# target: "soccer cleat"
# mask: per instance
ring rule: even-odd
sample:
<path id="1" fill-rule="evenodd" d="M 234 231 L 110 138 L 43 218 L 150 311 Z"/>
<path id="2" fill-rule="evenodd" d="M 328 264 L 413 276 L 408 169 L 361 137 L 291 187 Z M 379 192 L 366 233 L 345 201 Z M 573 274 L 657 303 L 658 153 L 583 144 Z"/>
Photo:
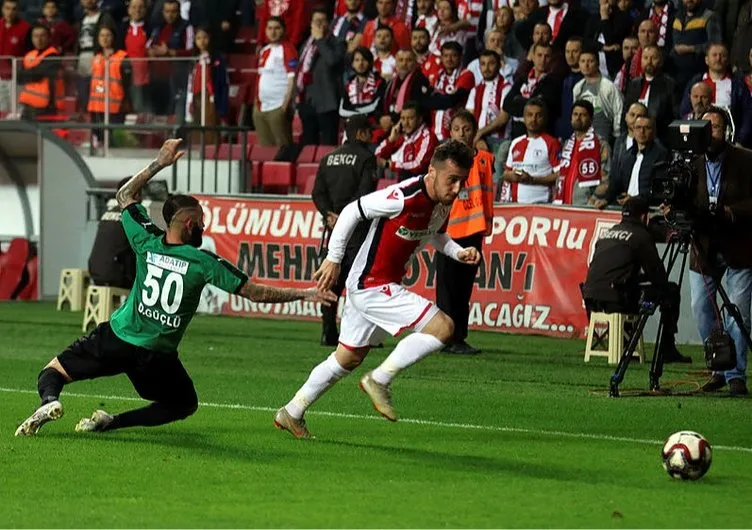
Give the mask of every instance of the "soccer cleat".
<path id="1" fill-rule="evenodd" d="M 91 418 L 83 418 L 76 424 L 75 429 L 76 432 L 99 432 L 103 430 L 114 420 L 115 417 L 101 410 L 97 410 L 92 414 Z"/>
<path id="2" fill-rule="evenodd" d="M 295 437 L 299 439 L 311 439 L 313 437 L 307 428 L 306 423 L 304 419 L 297 420 L 291 416 L 283 406 L 282 408 L 277 411 L 274 418 L 274 426 L 279 429 L 288 431 Z"/>
<path id="3" fill-rule="evenodd" d="M 27 419 L 16 429 L 15 436 L 31 436 L 36 435 L 40 428 L 45 424 L 51 421 L 57 420 L 63 416 L 64 410 L 61 402 L 55 400 L 41 406 Z"/>
<path id="4" fill-rule="evenodd" d="M 397 414 L 391 403 L 391 389 L 390 385 L 382 385 L 373 380 L 372 376 L 372 372 L 367 372 L 361 379 L 359 383 L 360 389 L 368 395 L 372 402 L 374 409 L 387 419 L 394 422 L 398 419 Z"/>

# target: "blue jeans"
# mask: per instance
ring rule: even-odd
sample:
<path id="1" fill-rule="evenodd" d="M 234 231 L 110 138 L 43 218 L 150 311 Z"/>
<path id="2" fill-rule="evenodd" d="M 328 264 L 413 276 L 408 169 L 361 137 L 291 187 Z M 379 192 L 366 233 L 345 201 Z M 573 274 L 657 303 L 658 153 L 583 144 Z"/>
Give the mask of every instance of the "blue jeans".
<path id="1" fill-rule="evenodd" d="M 709 259 L 711 268 L 710 275 L 704 275 L 690 270 L 691 305 L 700 336 L 704 342 L 711 332 L 718 327 L 718 319 L 714 303 L 716 297 L 718 283 L 726 274 L 726 288 L 730 301 L 739 308 L 745 328 L 750 330 L 750 306 L 752 298 L 752 269 L 736 269 L 728 267 L 720 255 L 716 254 Z M 746 339 L 734 320 L 726 314 L 725 327 L 735 345 L 737 360 L 737 368 L 724 372 L 726 382 L 734 379 L 746 380 L 747 353 L 748 345 Z"/>

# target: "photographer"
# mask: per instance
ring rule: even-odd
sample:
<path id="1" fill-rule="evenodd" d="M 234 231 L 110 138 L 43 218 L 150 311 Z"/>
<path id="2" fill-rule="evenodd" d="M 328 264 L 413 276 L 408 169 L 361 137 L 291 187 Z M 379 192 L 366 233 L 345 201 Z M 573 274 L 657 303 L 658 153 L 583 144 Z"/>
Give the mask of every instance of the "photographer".
<path id="1" fill-rule="evenodd" d="M 711 144 L 704 157 L 699 157 L 692 163 L 697 176 L 692 186 L 691 195 L 697 221 L 693 247 L 690 257 L 690 281 L 693 312 L 701 337 L 704 342 L 715 328 L 720 327 L 718 307 L 715 302 L 718 285 L 725 274 L 727 292 L 732 303 L 739 307 L 746 330 L 750 328 L 750 301 L 752 294 L 752 248 L 749 244 L 749 235 L 752 230 L 752 180 L 748 174 L 752 164 L 752 151 L 730 144 L 731 124 L 726 111 L 718 107 L 711 107 L 702 118 L 711 122 L 712 132 Z M 707 392 L 718 390 L 728 385 L 730 395 L 746 395 L 748 391 L 746 385 L 747 343 L 743 333 L 731 317 L 726 318 L 726 328 L 736 347 L 737 367 L 723 373 L 715 372 L 702 389 Z"/>
<path id="2" fill-rule="evenodd" d="M 640 299 L 644 293 L 646 299 L 660 304 L 661 318 L 664 330 L 659 348 L 665 363 L 677 362 L 690 363 L 691 359 L 680 354 L 676 349 L 675 340 L 680 304 L 680 293 L 677 285 L 669 280 L 666 271 L 648 229 L 649 202 L 639 197 L 632 197 L 623 204 L 622 221 L 601 235 L 596 245 L 583 290 L 583 295 L 588 312 L 595 311 L 609 313 L 638 314 L 640 307 Z M 647 280 L 651 284 L 647 287 L 639 285 Z"/>

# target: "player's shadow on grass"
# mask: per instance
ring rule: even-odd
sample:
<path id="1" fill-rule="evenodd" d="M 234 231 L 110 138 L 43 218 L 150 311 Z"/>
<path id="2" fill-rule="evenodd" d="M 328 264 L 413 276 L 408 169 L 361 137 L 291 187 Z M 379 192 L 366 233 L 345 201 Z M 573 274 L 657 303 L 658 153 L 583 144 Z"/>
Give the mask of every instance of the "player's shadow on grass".
<path id="1" fill-rule="evenodd" d="M 558 467 L 554 464 L 543 464 L 498 457 L 440 452 L 402 446 L 400 447 L 335 440 L 327 440 L 319 439 L 316 443 L 322 443 L 360 450 L 369 450 L 387 453 L 391 456 L 402 457 L 406 456 L 414 460 L 418 466 L 433 469 L 495 473 L 501 475 L 517 475 L 522 477 L 592 484 L 613 484 L 615 479 L 612 475 L 594 470 L 579 469 L 574 465 L 563 463 Z M 630 487 L 640 487 L 640 485 L 630 484 Z"/>

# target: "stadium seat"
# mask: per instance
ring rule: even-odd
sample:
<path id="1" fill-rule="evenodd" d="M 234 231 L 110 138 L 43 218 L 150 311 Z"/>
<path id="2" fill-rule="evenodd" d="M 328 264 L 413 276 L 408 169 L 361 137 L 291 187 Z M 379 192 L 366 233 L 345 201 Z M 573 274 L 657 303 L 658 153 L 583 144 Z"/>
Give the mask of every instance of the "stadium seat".
<path id="1" fill-rule="evenodd" d="M 213 144 L 209 144 L 204 146 L 203 156 L 205 160 L 216 160 L 218 155 L 218 146 Z"/>
<path id="2" fill-rule="evenodd" d="M 317 163 L 319 162 L 327 155 L 337 147 L 335 146 L 317 145 L 315 156 L 313 161 Z"/>
<path id="3" fill-rule="evenodd" d="M 230 54 L 228 58 L 228 68 L 236 70 L 241 70 L 254 68 L 258 65 L 257 56 L 252 54 L 241 53 L 237 54 Z"/>
<path id="4" fill-rule="evenodd" d="M 299 164 L 297 167 L 297 189 L 301 190 L 302 187 L 302 193 L 310 196 L 313 190 L 318 169 L 318 164 L 308 163 L 310 164 Z"/>
<path id="5" fill-rule="evenodd" d="M 295 183 L 295 168 L 293 164 L 289 162 L 282 162 L 271 161 L 263 163 L 261 170 L 261 188 L 265 191 L 271 188 L 287 194 L 293 187 Z"/>
<path id="6" fill-rule="evenodd" d="M 252 145 L 248 147 L 248 158 L 251 162 L 251 179 L 250 186 L 253 190 L 259 188 L 261 184 L 261 169 L 264 162 L 270 162 L 274 160 L 279 148 L 275 146 L 266 146 Z"/>
<path id="7" fill-rule="evenodd" d="M 89 274 L 87 270 L 70 268 L 61 270 L 57 303 L 57 310 L 61 310 L 67 303 L 69 311 L 80 311 L 84 309 L 85 298 L 85 294 L 89 278 Z"/>
<path id="8" fill-rule="evenodd" d="M 218 155 L 217 156 L 219 160 L 225 160 L 240 161 L 244 160 L 244 156 L 243 147 L 241 144 L 235 144 L 223 143 L 219 145 Z"/>
<path id="9" fill-rule="evenodd" d="M 382 178 L 377 181 L 377 185 L 376 189 L 378 190 L 383 189 L 391 185 L 396 183 L 396 181 L 395 180 Z"/>
<path id="10" fill-rule="evenodd" d="M 584 361 L 589 362 L 591 357 L 607 357 L 609 364 L 618 364 L 626 342 L 629 338 L 629 333 L 625 332 L 624 323 L 637 323 L 637 316 L 617 313 L 610 313 L 592 312 L 590 318 L 587 335 Z M 638 357 L 640 363 L 644 362 L 643 353 L 644 349 L 643 338 L 642 335 L 633 355 Z"/>
<path id="11" fill-rule="evenodd" d="M 11 242 L 6 252 L 0 256 L 0 300 L 10 300 L 17 291 L 21 285 L 25 275 L 27 262 L 30 254 L 31 245 L 28 240 L 21 238 L 14 238 Z"/>
<path id="12" fill-rule="evenodd" d="M 99 286 L 90 285 L 87 289 L 86 296 L 86 303 L 82 329 L 85 332 L 103 322 L 108 321 L 115 309 L 121 305 L 123 298 L 128 296 L 130 290 L 113 287 Z"/>
<path id="13" fill-rule="evenodd" d="M 306 145 L 302 149 L 297 159 L 297 164 L 306 164 L 313 163 L 315 155 L 316 150 L 316 146 Z"/>

